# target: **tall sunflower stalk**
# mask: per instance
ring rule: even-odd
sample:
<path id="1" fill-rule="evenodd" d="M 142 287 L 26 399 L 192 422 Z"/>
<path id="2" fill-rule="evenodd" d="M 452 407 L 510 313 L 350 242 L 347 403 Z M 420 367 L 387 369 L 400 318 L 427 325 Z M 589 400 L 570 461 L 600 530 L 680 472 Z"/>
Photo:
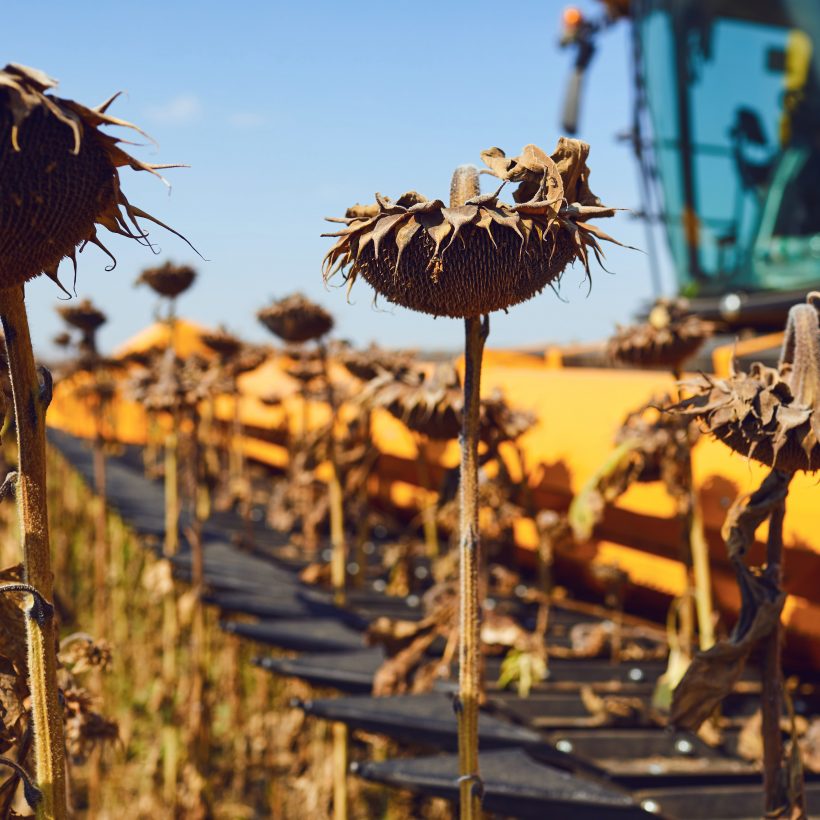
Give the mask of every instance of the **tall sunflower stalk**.
<path id="1" fill-rule="evenodd" d="M 674 693 L 671 722 L 695 731 L 734 687 L 755 647 L 762 648 L 761 695 L 765 816 L 770 817 L 805 817 L 806 813 L 800 752 L 795 747 L 785 754 L 781 730 L 783 693 L 781 612 L 787 595 L 782 587 L 783 523 L 789 486 L 796 473 L 820 470 L 820 292 L 808 293 L 805 303 L 790 308 L 779 365 L 774 368 L 755 363 L 748 374 L 732 371 L 727 379 L 714 380 L 706 378 L 689 386 L 694 394 L 673 406 L 672 411 L 700 420 L 705 429 L 732 449 L 771 468 L 758 489 L 734 502 L 722 531 L 741 594 L 741 612 L 732 636 L 696 656 Z M 768 519 L 765 566 L 755 570 L 745 564 L 757 527 Z"/>
<path id="2" fill-rule="evenodd" d="M 258 312 L 257 317 L 269 331 L 288 343 L 300 345 L 311 340 L 316 342 L 320 374 L 325 388 L 326 398 L 331 414 L 327 437 L 327 456 L 331 472 L 328 488 L 330 517 L 331 559 L 331 580 L 336 604 L 344 604 L 346 597 L 346 578 L 347 548 L 344 524 L 343 494 L 336 436 L 336 428 L 338 409 L 335 391 L 329 372 L 327 350 L 323 339 L 331 330 L 334 324 L 332 316 L 320 306 L 297 293 L 276 302 Z M 307 434 L 308 414 L 307 383 L 311 374 L 309 363 L 305 363 L 303 369 L 305 378 L 301 378 L 303 415 L 302 432 L 303 445 Z M 303 510 L 303 528 L 307 516 Z"/>
<path id="3" fill-rule="evenodd" d="M 682 651 L 685 657 L 684 665 L 678 664 L 679 669 L 691 660 L 694 631 L 693 604 L 696 612 L 700 650 L 706 650 L 714 644 L 714 625 L 708 550 L 693 478 L 691 447 L 683 446 L 674 454 L 677 462 L 675 496 L 681 528 L 680 557 L 686 572 L 686 590 L 683 597 L 674 604 L 678 617 Z M 621 363 L 667 369 L 675 382 L 678 402 L 683 398 L 680 389 L 684 362 L 698 351 L 703 344 L 714 332 L 715 326 L 689 313 L 684 300 L 660 299 L 653 307 L 645 323 L 617 329 L 607 346 L 610 356 Z M 678 679 L 673 679 L 668 682 L 674 687 Z"/>
<path id="4" fill-rule="evenodd" d="M 460 498 L 460 540 L 459 693 L 457 698 L 460 809 L 462 820 L 472 820 L 479 815 L 482 788 L 478 760 L 478 710 L 481 691 L 479 627 L 480 619 L 478 484 L 479 401 L 482 353 L 489 330 L 489 313 L 529 299 L 557 279 L 568 263 L 580 258 L 588 271 L 588 250 L 599 256 L 598 240 L 610 238 L 589 222 L 590 218 L 613 215 L 588 189 L 587 144 L 563 139 L 551 157 L 533 145 L 526 146 L 519 157 L 509 158 L 497 147 L 481 154 L 491 173 L 506 182 L 519 183 L 511 206 L 498 199 L 501 190 L 481 196 L 476 169 L 467 165 L 456 170 L 452 182 L 449 208 L 440 200 L 428 200 L 413 190 L 394 201 L 377 193 L 375 204 L 350 208 L 341 223 L 336 242 L 325 257 L 325 281 L 342 269 L 349 286 L 360 276 L 390 301 L 425 313 L 464 319 L 465 359 Z"/>
<path id="5" fill-rule="evenodd" d="M 0 71 L 0 190 L 11 192 L 0 219 L 0 311 L 6 339 L 18 437 L 18 498 L 26 580 L 47 600 L 52 599 L 53 587 L 47 517 L 45 447 L 45 415 L 50 397 L 51 378 L 44 370 L 41 384 L 34 361 L 25 306 L 23 284 L 43 273 L 59 284 L 57 268 L 64 257 L 76 262 L 77 248 L 93 243 L 111 256 L 97 235 L 97 225 L 150 246 L 139 218 L 163 224 L 129 202 L 120 189 L 118 168 L 126 166 L 156 174 L 162 166 L 149 165 L 125 153 L 117 139 L 99 129 L 105 125 L 138 128 L 107 113 L 116 95 L 94 109 L 49 93 L 57 84 L 44 73 L 12 63 Z M 29 608 L 28 627 L 29 667 L 37 783 L 42 796 L 36 809 L 39 818 L 64 818 L 67 812 L 62 714 L 56 679 L 56 627 L 53 617 L 33 617 Z"/>

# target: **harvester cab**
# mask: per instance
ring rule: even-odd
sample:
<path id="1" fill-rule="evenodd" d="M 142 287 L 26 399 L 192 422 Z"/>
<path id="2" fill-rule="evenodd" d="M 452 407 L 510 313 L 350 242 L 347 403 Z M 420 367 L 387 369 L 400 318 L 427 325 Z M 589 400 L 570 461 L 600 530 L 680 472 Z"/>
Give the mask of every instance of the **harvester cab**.
<path id="1" fill-rule="evenodd" d="M 677 287 L 698 314 L 730 324 L 763 330 L 782 327 L 788 307 L 804 298 L 806 290 L 820 287 L 820 2 L 809 0 L 607 0 L 600 18 L 588 20 L 576 9 L 565 10 L 562 46 L 575 48 L 576 56 L 564 107 L 563 127 L 570 132 L 577 130 L 579 104 L 585 73 L 595 52 L 595 38 L 615 22 L 627 19 L 631 25 L 635 108 L 629 138 L 640 166 L 645 201 L 641 210 L 648 220 L 662 223 L 674 265 Z"/>

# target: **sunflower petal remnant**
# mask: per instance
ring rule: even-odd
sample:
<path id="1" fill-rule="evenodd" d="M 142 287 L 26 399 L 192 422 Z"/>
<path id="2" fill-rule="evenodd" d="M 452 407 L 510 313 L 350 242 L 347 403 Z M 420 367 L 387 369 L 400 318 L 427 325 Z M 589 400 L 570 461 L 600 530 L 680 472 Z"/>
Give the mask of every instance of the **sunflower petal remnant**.
<path id="1" fill-rule="evenodd" d="M 587 222 L 591 218 L 612 216 L 615 211 L 602 205 L 589 189 L 586 159 L 589 148 L 584 142 L 562 138 L 552 157 L 533 145 L 525 146 L 519 157 L 509 158 L 497 147 L 481 153 L 490 174 L 502 179 L 502 186 L 494 194 L 475 196 L 457 207 L 446 207 L 441 200 L 429 200 L 413 190 L 394 200 L 376 193 L 376 204 L 349 208 L 344 218 L 328 220 L 345 225 L 341 230 L 325 235 L 338 239 L 324 259 L 324 277 L 326 282 L 340 271 L 350 287 L 360 275 L 391 302 L 436 316 L 475 317 L 525 301 L 556 281 L 569 263 L 580 260 L 589 276 L 589 251 L 600 261 L 602 252 L 599 240 L 618 242 Z M 513 206 L 497 199 L 501 189 L 508 183 L 517 183 Z"/>
<path id="2" fill-rule="evenodd" d="M 120 140 L 100 130 L 100 126 L 113 125 L 143 133 L 137 126 L 106 113 L 106 105 L 96 109 L 48 93 L 57 83 L 40 71 L 12 63 L 0 70 L 0 185 L 4 193 L 0 207 L 0 289 L 22 284 L 43 273 L 59 283 L 56 272 L 63 258 L 70 258 L 76 269 L 76 252 L 90 242 L 100 247 L 116 262 L 97 236 L 97 225 L 150 246 L 148 235 L 138 221 L 143 218 L 180 235 L 128 201 L 120 188 L 118 169 L 125 166 L 161 177 L 158 170 L 175 166 L 147 164 L 121 149 Z"/>

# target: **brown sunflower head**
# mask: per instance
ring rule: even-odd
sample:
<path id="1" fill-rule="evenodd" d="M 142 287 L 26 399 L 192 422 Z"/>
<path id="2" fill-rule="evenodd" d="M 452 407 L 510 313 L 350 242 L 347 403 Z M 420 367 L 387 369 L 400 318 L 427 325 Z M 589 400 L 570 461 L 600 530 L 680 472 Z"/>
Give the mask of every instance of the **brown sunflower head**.
<path id="1" fill-rule="evenodd" d="M 267 359 L 269 355 L 269 350 L 261 346 L 257 346 L 243 345 L 241 349 L 230 362 L 229 368 L 232 375 L 237 376 L 255 370 L 263 364 Z"/>
<path id="2" fill-rule="evenodd" d="M 663 481 L 670 489 L 681 484 L 677 477 L 678 470 L 684 469 L 689 450 L 696 442 L 699 436 L 697 426 L 685 417 L 664 412 L 660 409 L 669 405 L 672 400 L 668 394 L 658 398 L 654 398 L 626 416 L 615 437 L 615 444 L 620 445 L 628 441 L 637 443 L 637 453 L 640 458 L 640 468 L 635 480 L 643 482 Z"/>
<path id="3" fill-rule="evenodd" d="M 146 284 L 159 295 L 171 299 L 175 298 L 188 289 L 196 279 L 196 271 L 188 265 L 177 265 L 167 260 L 163 265 L 144 269 L 136 280 L 134 285 Z"/>
<path id="4" fill-rule="evenodd" d="M 462 423 L 463 394 L 458 374 L 453 364 L 441 363 L 429 374 L 419 368 L 412 368 L 398 377 L 386 371 L 370 383 L 360 397 L 362 401 L 383 408 L 402 421 L 411 430 L 433 440 L 449 440 L 458 437 Z"/>
<path id="5" fill-rule="evenodd" d="M 610 358 L 621 363 L 642 367 L 663 367 L 674 370 L 679 369 L 684 361 L 695 353 L 707 338 L 713 334 L 715 327 L 713 323 L 704 321 L 688 312 L 685 301 L 677 299 L 659 299 L 652 308 L 645 323 L 619 328 L 610 340 L 607 348 Z"/>
<path id="6" fill-rule="evenodd" d="M 602 206 L 589 189 L 586 161 L 589 146 L 577 140 L 562 139 L 551 157 L 532 144 L 525 147 L 519 157 L 507 158 L 501 149 L 493 148 L 481 153 L 490 173 L 506 183 L 518 183 L 512 206 L 497 199 L 501 189 L 483 197 L 478 191 L 476 170 L 467 196 L 455 177 L 450 208 L 438 199 L 430 200 L 412 190 L 394 201 L 377 193 L 375 204 L 350 208 L 343 219 L 330 219 L 345 225 L 340 231 L 326 235 L 338 238 L 324 259 L 325 282 L 341 270 L 350 288 L 360 274 L 387 301 L 436 316 L 473 317 L 506 308 L 530 298 L 557 279 L 570 262 L 579 259 L 589 273 L 588 254 L 590 248 L 600 261 L 601 252 L 598 239 L 613 240 L 587 221 L 594 217 L 613 216 L 614 210 Z"/>
<path id="7" fill-rule="evenodd" d="M 496 445 L 503 441 L 515 441 L 531 429 L 537 423 L 537 417 L 533 413 L 513 408 L 509 404 L 501 391 L 495 390 L 492 394 L 480 401 L 480 434 L 482 439 L 491 444 Z"/>
<path id="8" fill-rule="evenodd" d="M 209 396 L 218 380 L 218 374 L 205 358 L 196 354 L 180 359 L 170 346 L 164 350 L 160 359 L 155 359 L 153 372 L 143 371 L 129 382 L 130 395 L 150 410 L 171 411 L 177 409 L 193 408 L 201 401 Z"/>
<path id="9" fill-rule="evenodd" d="M 217 354 L 220 360 L 225 363 L 233 359 L 241 351 L 243 346 L 241 340 L 221 327 L 214 331 L 209 331 L 203 332 L 200 336 L 202 342 L 207 348 Z"/>
<path id="10" fill-rule="evenodd" d="M 76 264 L 76 251 L 90 242 L 99 246 L 111 257 L 96 235 L 97 225 L 149 245 L 147 235 L 137 220 L 144 219 L 168 227 L 130 203 L 120 189 L 118 169 L 125 166 L 155 174 L 164 166 L 147 164 L 125 153 L 117 139 L 99 130 L 104 125 L 124 126 L 142 133 L 137 127 L 106 113 L 115 96 L 94 110 L 74 101 L 59 98 L 47 93 L 57 83 L 40 71 L 11 63 L 0 71 L 0 188 L 3 192 L 0 208 L 0 289 L 18 286 L 43 273 L 59 283 L 56 271 L 62 259 L 69 257 Z"/>
<path id="11" fill-rule="evenodd" d="M 271 333 L 288 343 L 301 343 L 322 337 L 332 329 L 334 322 L 332 316 L 318 304 L 312 302 L 299 292 L 273 303 L 257 313 L 257 318 Z"/>
<path id="12" fill-rule="evenodd" d="M 396 376 L 400 376 L 408 371 L 412 367 L 414 358 L 410 353 L 402 351 L 390 351 L 373 344 L 364 349 L 358 350 L 344 343 L 336 347 L 333 351 L 334 356 L 348 371 L 352 375 L 361 381 L 368 382 L 383 373 L 391 373 Z"/>
<path id="13" fill-rule="evenodd" d="M 77 304 L 62 305 L 56 308 L 57 312 L 67 324 L 86 333 L 93 333 L 108 320 L 106 315 L 94 306 L 89 299 L 84 299 Z"/>
<path id="14" fill-rule="evenodd" d="M 285 369 L 285 372 L 292 378 L 306 385 L 311 382 L 322 378 L 324 374 L 324 367 L 321 361 L 316 357 L 312 358 L 297 358 L 293 364 Z"/>
<path id="15" fill-rule="evenodd" d="M 737 452 L 784 472 L 820 470 L 820 324 L 818 320 L 820 292 L 808 294 L 806 303 L 791 307 L 780 362 L 776 369 L 758 363 L 752 366 L 749 373 L 732 373 L 728 379 L 714 380 L 704 376 L 704 381 L 694 384 L 697 394 L 673 406 L 672 410 L 701 420 L 706 429 Z"/>
<path id="16" fill-rule="evenodd" d="M 69 347 L 72 341 L 71 333 L 64 331 L 55 335 L 52 339 L 53 344 L 61 348 L 65 348 Z"/>

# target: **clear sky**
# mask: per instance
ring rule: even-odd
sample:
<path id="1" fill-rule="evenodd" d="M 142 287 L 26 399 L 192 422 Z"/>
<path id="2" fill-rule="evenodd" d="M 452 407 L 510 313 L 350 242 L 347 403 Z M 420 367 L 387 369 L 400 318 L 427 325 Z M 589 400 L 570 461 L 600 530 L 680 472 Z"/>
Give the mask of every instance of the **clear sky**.
<path id="1" fill-rule="evenodd" d="M 146 174 L 123 170 L 123 189 L 131 201 L 183 232 L 209 261 L 199 261 L 184 243 L 158 229 L 150 231 L 160 254 L 101 230 L 101 237 L 118 258 L 118 268 L 107 273 L 104 254 L 90 246 L 81 256 L 75 293 L 93 298 L 111 319 L 101 332 L 102 347 L 113 348 L 150 322 L 157 304 L 149 290 L 131 286 L 141 268 L 169 259 L 195 264 L 201 274 L 196 287 L 180 298 L 179 314 L 206 324 L 221 323 L 251 341 L 271 341 L 253 315 L 269 301 L 299 289 L 335 312 L 339 335 L 362 345 L 374 339 L 387 346 L 460 347 L 462 323 L 423 316 L 383 303 L 374 311 L 370 286 L 358 281 L 347 305 L 343 290 L 323 287 L 320 262 L 331 240 L 321 238 L 325 216 L 341 216 L 350 203 L 371 201 L 376 190 L 394 197 L 409 189 L 445 199 L 454 166 L 479 161 L 480 150 L 497 144 L 513 155 L 531 141 L 551 152 L 559 135 L 559 112 L 572 57 L 557 48 L 562 3 L 557 0 L 521 0 L 515 3 L 409 0 L 353 2 L 198 2 L 145 0 L 140 3 L 45 2 L 12 4 L 3 11 L 2 61 L 32 65 L 60 80 L 59 94 L 93 106 L 118 89 L 126 92 L 111 112 L 144 127 L 160 144 L 133 149 L 147 161 L 187 163 L 190 168 L 167 171 L 173 192 Z M 608 273 L 595 269 L 589 297 L 579 266 L 566 271 L 558 300 L 550 291 L 493 319 L 490 344 L 497 347 L 602 338 L 651 295 L 646 254 L 607 247 Z M 615 138 L 630 125 L 630 100 L 627 28 L 622 24 L 604 35 L 588 84 L 580 136 L 591 143 L 591 187 L 608 204 L 638 209 L 636 168 L 629 148 Z M 53 352 L 49 340 L 61 327 L 53 309 L 60 295 L 55 285 L 42 277 L 27 287 L 34 340 L 43 356 Z M 626 213 L 603 227 L 628 244 L 645 247 L 644 226 Z M 65 262 L 60 276 L 71 289 L 71 266 Z M 580 5 L 598 12 L 595 2 Z"/>

